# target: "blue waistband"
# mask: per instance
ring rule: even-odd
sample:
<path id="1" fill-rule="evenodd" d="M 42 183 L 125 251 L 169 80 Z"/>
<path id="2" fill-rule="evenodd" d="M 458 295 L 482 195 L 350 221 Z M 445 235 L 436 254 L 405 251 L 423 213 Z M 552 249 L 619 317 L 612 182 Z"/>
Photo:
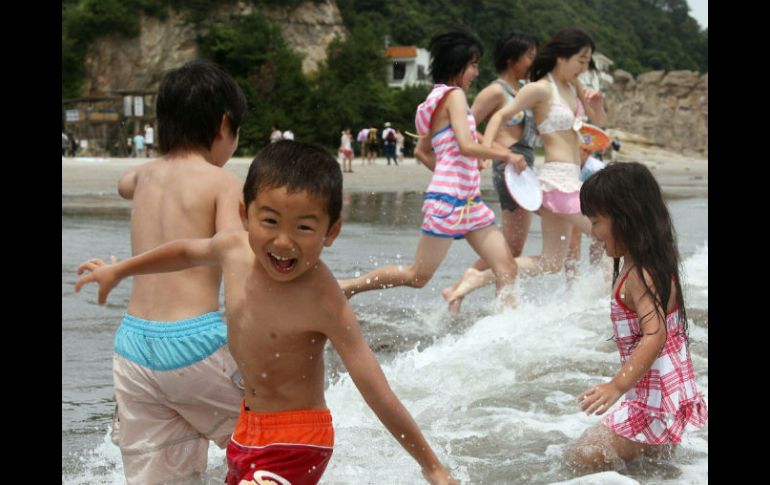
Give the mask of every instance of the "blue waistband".
<path id="1" fill-rule="evenodd" d="M 160 322 L 141 319 L 125 313 L 124 319 L 115 336 L 115 352 L 123 357 L 153 370 L 172 370 L 190 365 L 211 355 L 227 342 L 227 329 L 218 311 L 204 314 L 193 318 L 171 322 Z"/>
<path id="2" fill-rule="evenodd" d="M 427 192 L 423 195 L 425 200 L 440 200 L 451 204 L 455 207 L 461 207 L 467 205 L 468 200 L 472 200 L 477 203 L 482 201 L 481 196 L 476 196 L 471 199 L 461 199 L 453 196 L 449 194 L 433 192 Z"/>

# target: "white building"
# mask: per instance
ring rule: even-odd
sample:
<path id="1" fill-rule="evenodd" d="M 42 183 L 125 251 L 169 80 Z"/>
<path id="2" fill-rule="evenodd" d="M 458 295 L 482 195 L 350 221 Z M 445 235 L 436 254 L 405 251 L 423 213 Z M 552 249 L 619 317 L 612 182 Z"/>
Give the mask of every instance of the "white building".
<path id="1" fill-rule="evenodd" d="M 592 89 L 599 90 L 606 93 L 609 87 L 614 81 L 614 79 L 610 73 L 610 66 L 614 64 L 614 62 L 606 56 L 598 52 L 597 52 L 592 55 L 593 60 L 597 67 L 597 71 L 588 70 L 580 75 L 579 78 L 580 82 L 585 86 Z"/>
<path id="2" fill-rule="evenodd" d="M 415 46 L 391 46 L 386 48 L 385 55 L 388 61 L 387 74 L 387 82 L 389 87 L 398 88 L 403 88 L 410 85 L 431 84 L 430 78 L 428 74 L 430 59 L 430 54 L 426 49 L 418 48 Z"/>

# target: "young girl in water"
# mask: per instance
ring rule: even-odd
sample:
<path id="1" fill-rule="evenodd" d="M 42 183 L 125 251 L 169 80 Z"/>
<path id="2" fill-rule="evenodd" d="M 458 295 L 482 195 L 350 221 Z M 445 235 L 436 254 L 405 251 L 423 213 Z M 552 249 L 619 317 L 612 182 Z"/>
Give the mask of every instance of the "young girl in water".
<path id="1" fill-rule="evenodd" d="M 621 405 L 583 434 L 567 451 L 567 462 L 580 472 L 622 467 L 624 463 L 643 454 L 659 458 L 667 456 L 680 441 L 686 424 L 701 428 L 709 416 L 702 394 L 696 389 L 694 372 L 688 348 L 687 323 L 679 270 L 680 260 L 673 226 L 659 186 L 651 173 L 643 164 L 635 163 L 611 163 L 586 181 L 580 191 L 581 211 L 590 219 L 593 235 L 604 243 L 607 255 L 614 259 L 611 318 L 622 367 L 609 382 L 592 387 L 579 395 L 580 408 L 588 414 L 602 415 L 622 396 Z M 620 257 L 624 262 L 619 270 Z"/>
<path id="2" fill-rule="evenodd" d="M 464 32 L 452 32 L 435 36 L 430 43 L 432 76 L 436 84 L 427 98 L 417 109 L 415 122 L 420 139 L 415 150 L 416 157 L 434 173 L 424 197 L 422 227 L 414 262 L 407 266 L 385 266 L 355 279 L 341 281 L 340 285 L 347 297 L 360 292 L 397 286 L 423 287 L 430 280 L 447 253 L 453 239 L 466 238 L 472 247 L 492 269 L 498 292 L 514 281 L 517 271 L 516 264 L 502 234 L 494 223 L 495 215 L 480 198 L 480 177 L 478 159 L 493 159 L 516 164 L 518 172 L 527 167 L 524 157 L 513 153 L 501 146 L 485 147 L 478 142 L 475 119 L 469 109 L 465 94 L 471 83 L 478 75 L 478 62 L 483 53 L 482 44 L 473 36 Z"/>

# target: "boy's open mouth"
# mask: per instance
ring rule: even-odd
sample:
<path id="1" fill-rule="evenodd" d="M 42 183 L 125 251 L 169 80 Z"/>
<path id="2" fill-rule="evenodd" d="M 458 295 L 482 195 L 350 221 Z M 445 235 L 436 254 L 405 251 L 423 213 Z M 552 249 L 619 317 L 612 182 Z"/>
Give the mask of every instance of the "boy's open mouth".
<path id="1" fill-rule="evenodd" d="M 294 268 L 297 262 L 297 258 L 285 257 L 277 255 L 272 253 L 268 253 L 271 263 L 275 270 L 281 273 L 290 273 Z"/>

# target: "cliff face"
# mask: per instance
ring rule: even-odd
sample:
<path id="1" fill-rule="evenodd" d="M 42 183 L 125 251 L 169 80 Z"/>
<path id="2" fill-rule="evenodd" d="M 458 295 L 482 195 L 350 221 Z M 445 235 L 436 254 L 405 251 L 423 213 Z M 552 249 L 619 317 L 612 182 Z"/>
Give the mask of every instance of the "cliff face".
<path id="1" fill-rule="evenodd" d="M 164 72 L 197 57 L 198 53 L 195 30 L 180 13 L 172 12 L 164 22 L 156 18 L 143 16 L 140 21 L 141 28 L 139 37 L 128 39 L 118 36 L 103 37 L 91 44 L 86 59 L 86 77 L 82 94 L 86 96 L 104 95 L 116 89 L 147 90 L 156 90 Z"/>
<path id="2" fill-rule="evenodd" d="M 140 22 L 140 36 L 131 39 L 115 36 L 100 38 L 90 46 L 86 59 L 86 78 L 82 92 L 84 96 L 106 95 L 111 91 L 121 89 L 144 90 L 156 90 L 164 72 L 199 56 L 195 29 L 183 13 L 172 11 L 165 21 L 142 15 Z M 285 40 L 292 49 L 303 57 L 303 72 L 308 73 L 316 71 L 325 60 L 327 47 L 337 35 L 344 39 L 347 35 L 340 12 L 334 0 L 327 0 L 323 2 L 306 2 L 294 8 L 281 7 L 264 10 L 264 15 L 280 25 Z M 223 18 L 233 15 L 247 15 L 253 10 L 252 4 L 240 3 L 223 7 L 211 15 Z"/>
<path id="3" fill-rule="evenodd" d="M 618 69 L 614 74 L 614 81 L 607 95 L 606 106 L 608 113 L 608 121 L 607 126 L 624 131 L 641 135 L 672 151 L 695 154 L 708 157 L 708 73 L 703 75 L 690 71 L 672 71 L 666 74 L 662 71 L 654 71 L 641 74 L 635 79 L 627 72 Z"/>

